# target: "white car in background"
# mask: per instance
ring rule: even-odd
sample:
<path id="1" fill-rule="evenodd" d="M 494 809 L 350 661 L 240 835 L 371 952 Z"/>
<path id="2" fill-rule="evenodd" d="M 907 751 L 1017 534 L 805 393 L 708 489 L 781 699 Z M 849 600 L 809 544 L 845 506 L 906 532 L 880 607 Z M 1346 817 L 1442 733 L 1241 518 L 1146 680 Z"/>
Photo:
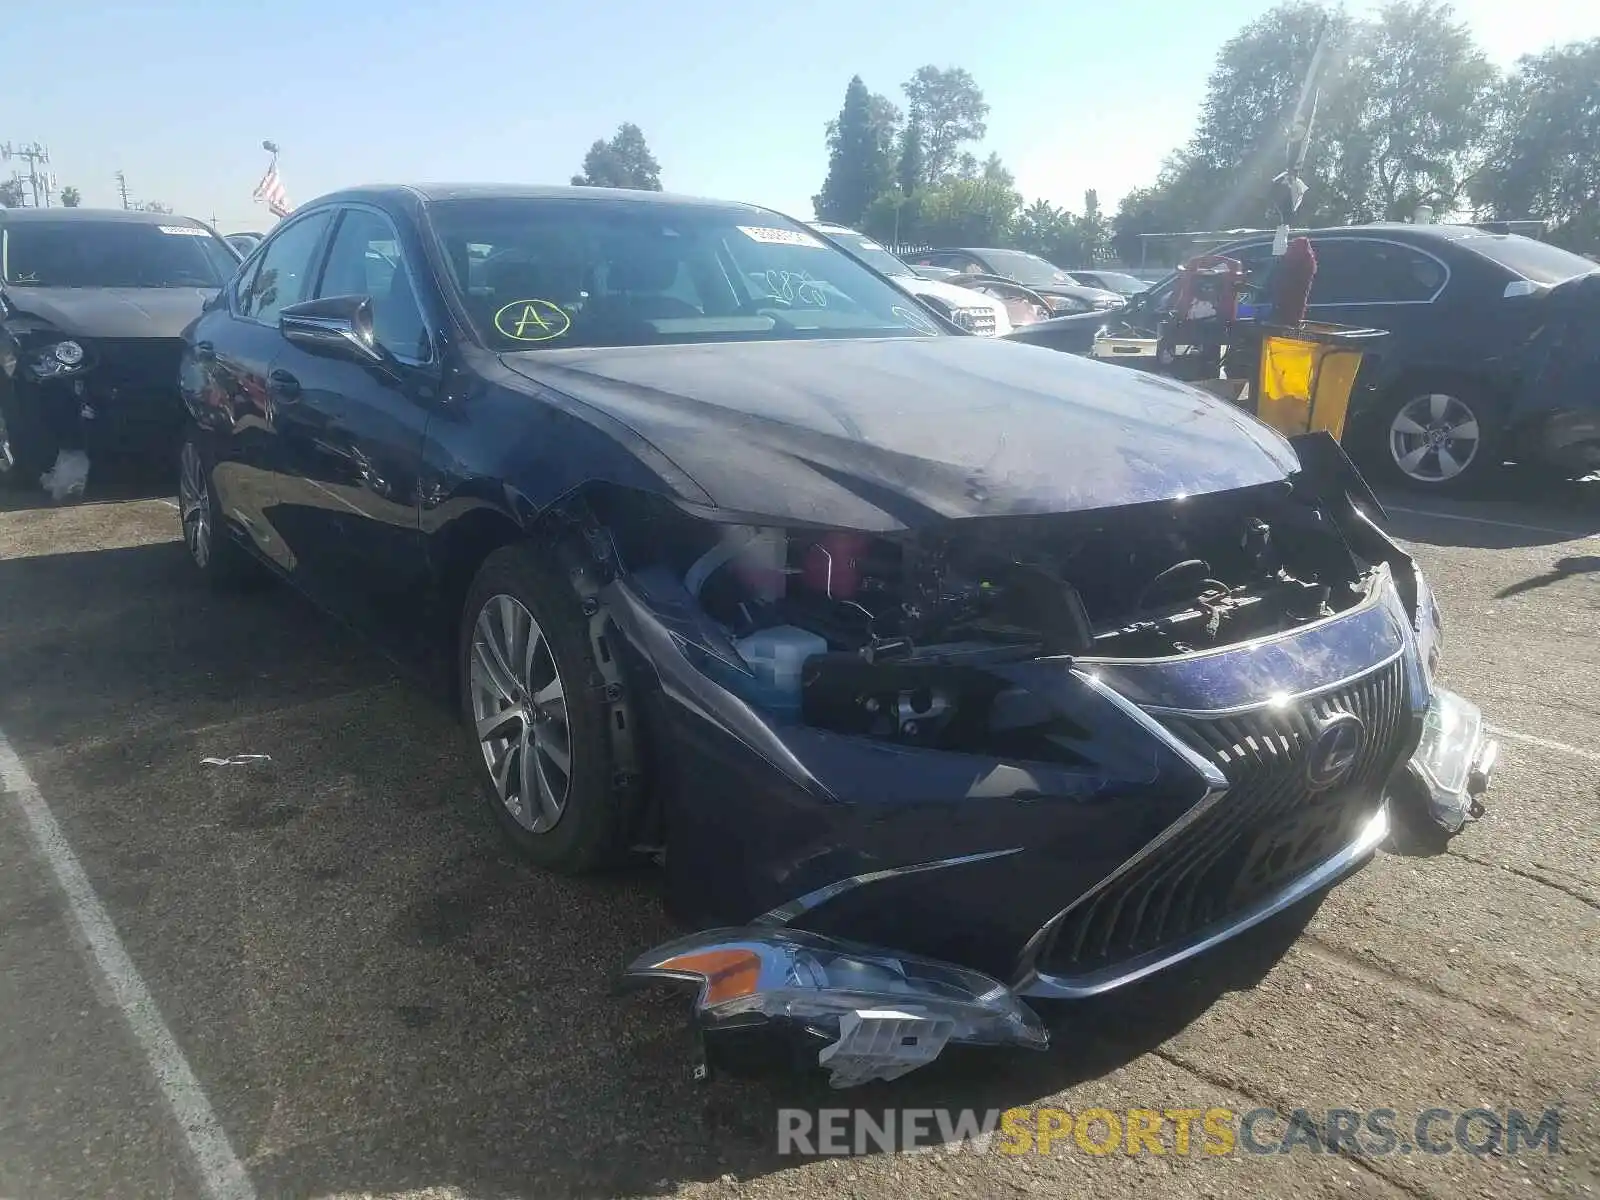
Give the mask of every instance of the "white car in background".
<path id="1" fill-rule="evenodd" d="M 831 223 L 813 222 L 809 227 L 886 276 L 941 315 L 978 336 L 1001 337 L 1011 334 L 1013 326 L 1004 303 L 1000 300 L 968 288 L 925 278 L 882 246 L 858 231 Z"/>

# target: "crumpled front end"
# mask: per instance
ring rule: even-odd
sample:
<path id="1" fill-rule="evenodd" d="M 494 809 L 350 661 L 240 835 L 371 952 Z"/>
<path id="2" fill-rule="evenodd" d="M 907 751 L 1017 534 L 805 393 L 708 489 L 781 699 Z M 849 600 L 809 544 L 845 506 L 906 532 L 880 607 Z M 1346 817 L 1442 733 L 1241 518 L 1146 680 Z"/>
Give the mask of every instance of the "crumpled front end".
<path id="1" fill-rule="evenodd" d="M 1487 784 L 1495 753 L 1476 708 L 1433 683 L 1442 644 L 1437 608 L 1415 565 L 1348 498 L 1365 489 L 1336 446 L 1312 442 L 1294 482 L 1119 510 L 953 527 L 893 541 L 848 531 L 726 527 L 673 553 L 671 522 L 616 548 L 620 569 L 600 595 L 645 685 L 669 901 L 682 918 L 711 929 L 641 957 L 629 976 L 695 980 L 700 1027 L 720 1031 L 782 1030 L 808 1066 L 826 1065 L 840 1086 L 913 1070 L 951 1043 L 1043 1045 L 1028 999 L 1075 999 L 1119 988 L 1239 934 L 1360 866 L 1388 835 L 1396 805 L 1418 807 L 1445 829 L 1459 828 Z"/>

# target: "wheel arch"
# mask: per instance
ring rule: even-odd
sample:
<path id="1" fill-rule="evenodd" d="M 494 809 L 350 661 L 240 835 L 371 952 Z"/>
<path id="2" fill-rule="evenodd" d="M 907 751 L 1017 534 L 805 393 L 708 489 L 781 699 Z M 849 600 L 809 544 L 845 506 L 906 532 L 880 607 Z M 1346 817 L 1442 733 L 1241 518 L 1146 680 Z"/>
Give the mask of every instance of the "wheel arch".
<path id="1" fill-rule="evenodd" d="M 553 555 L 570 582 L 576 604 L 587 620 L 595 664 L 601 675 L 616 771 L 613 785 L 636 839 L 653 845 L 660 840 L 657 795 L 648 785 L 647 762 L 653 757 L 643 694 L 654 680 L 654 669 L 627 643 L 597 593 L 623 566 L 601 515 L 613 513 L 630 490 L 598 481 L 581 485 L 525 521 L 502 509 L 485 503 L 449 523 L 433 567 L 440 622 L 452 641 L 474 577 L 488 557 L 506 546 L 529 543 Z M 450 674 L 450 704 L 459 707 L 461 681 L 455 671 Z"/>

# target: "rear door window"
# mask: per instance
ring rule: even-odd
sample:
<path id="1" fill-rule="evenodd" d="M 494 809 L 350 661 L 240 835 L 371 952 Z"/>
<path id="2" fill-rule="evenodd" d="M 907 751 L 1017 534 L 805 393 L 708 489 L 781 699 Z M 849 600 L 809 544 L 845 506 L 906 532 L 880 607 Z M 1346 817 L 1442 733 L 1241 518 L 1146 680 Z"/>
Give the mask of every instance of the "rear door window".
<path id="1" fill-rule="evenodd" d="M 1448 272 L 1438 260 L 1418 250 L 1392 242 L 1345 237 L 1314 240 L 1313 245 L 1317 259 L 1317 269 L 1309 302 L 1315 305 L 1419 303 L 1433 300 L 1448 279 Z"/>

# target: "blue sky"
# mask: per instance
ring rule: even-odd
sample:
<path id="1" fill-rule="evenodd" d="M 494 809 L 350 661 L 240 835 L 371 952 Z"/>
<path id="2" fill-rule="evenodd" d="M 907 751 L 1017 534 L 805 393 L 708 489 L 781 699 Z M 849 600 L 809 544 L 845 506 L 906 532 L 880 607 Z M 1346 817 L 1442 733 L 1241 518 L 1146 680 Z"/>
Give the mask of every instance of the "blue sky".
<path id="1" fill-rule="evenodd" d="M 900 101 L 899 84 L 923 63 L 966 66 L 992 106 L 986 144 L 1011 166 L 1025 195 L 1080 209 L 1083 189 L 1097 187 L 1105 204 L 1151 179 L 1165 154 L 1189 135 L 1216 48 L 1271 0 L 855 0 L 813 0 L 806 4 L 719 0 L 508 1 L 453 6 L 330 0 L 219 4 L 188 0 L 12 2 L 6 16 L 6 69 L 0 76 L 0 142 L 44 142 L 60 183 L 78 186 L 89 206 L 117 203 L 114 172 L 125 170 L 133 199 L 160 200 L 231 230 L 264 227 L 269 219 L 249 196 L 264 167 L 263 137 L 282 145 L 281 169 L 294 203 L 359 182 L 464 179 L 566 183 L 590 143 L 630 119 L 644 129 L 670 190 L 754 201 L 806 218 L 825 169 L 823 130 L 853 73 Z M 1457 11 L 1501 64 L 1552 42 L 1600 36 L 1597 0 L 1456 0 Z"/>

